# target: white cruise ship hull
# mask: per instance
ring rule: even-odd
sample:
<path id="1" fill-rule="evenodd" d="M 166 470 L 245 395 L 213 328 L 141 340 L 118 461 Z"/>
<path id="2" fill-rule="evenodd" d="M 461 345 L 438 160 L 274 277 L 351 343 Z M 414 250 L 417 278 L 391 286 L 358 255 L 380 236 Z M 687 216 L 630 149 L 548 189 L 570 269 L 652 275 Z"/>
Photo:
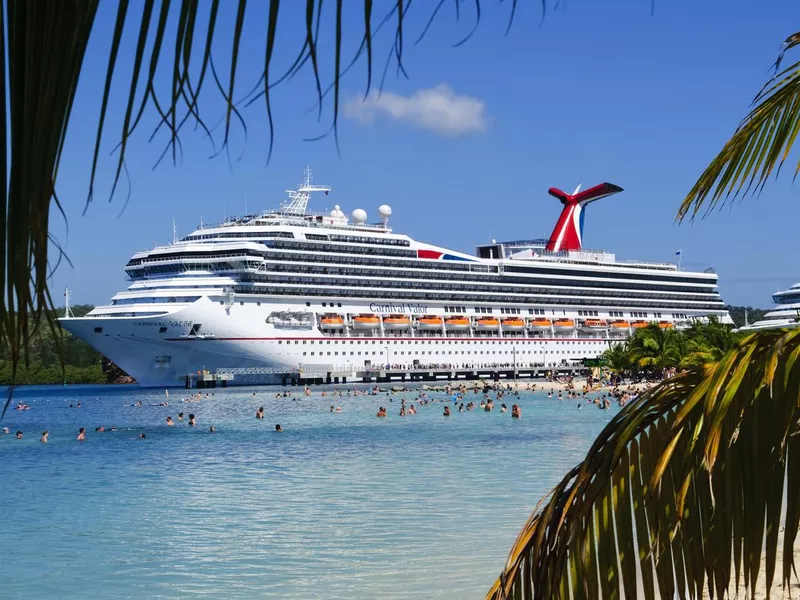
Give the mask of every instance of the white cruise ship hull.
<path id="1" fill-rule="evenodd" d="M 187 375 L 203 370 L 214 372 L 219 369 L 252 367 L 288 372 L 315 365 L 330 367 L 331 371 L 345 371 L 366 365 L 407 365 L 454 364 L 463 365 L 554 364 L 598 356 L 608 348 L 608 340 L 595 337 L 589 338 L 554 339 L 509 337 L 415 337 L 414 332 L 405 332 L 394 337 L 371 337 L 362 331 L 333 336 L 325 334 L 317 327 L 282 327 L 265 321 L 272 311 L 289 309 L 286 305 L 255 301 L 228 305 L 204 297 L 190 305 L 165 315 L 145 317 L 92 317 L 61 319 L 62 327 L 86 341 L 146 387 L 166 387 L 183 386 Z M 280 374 L 264 376 L 265 380 L 280 381 Z M 189 335 L 196 324 L 202 325 L 198 335 Z"/>

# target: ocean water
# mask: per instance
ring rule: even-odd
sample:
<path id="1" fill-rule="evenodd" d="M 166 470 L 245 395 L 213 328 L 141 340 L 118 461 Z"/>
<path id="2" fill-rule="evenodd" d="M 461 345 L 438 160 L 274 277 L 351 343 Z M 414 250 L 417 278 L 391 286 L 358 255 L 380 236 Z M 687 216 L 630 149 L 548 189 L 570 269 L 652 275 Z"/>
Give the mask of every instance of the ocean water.
<path id="1" fill-rule="evenodd" d="M 577 410 L 577 401 L 547 399 L 545 393 L 508 394 L 501 402 L 521 404 L 522 420 L 512 419 L 509 413 L 474 411 L 442 417 L 444 394 L 430 393 L 438 402 L 419 408 L 418 414 L 399 418 L 401 397 L 413 402 L 418 392 L 340 398 L 322 397 L 319 388 L 309 397 L 275 398 L 276 387 L 218 389 L 198 402 L 185 403 L 186 391 L 172 390 L 166 408 L 164 391 L 117 386 L 22 389 L 15 396 L 32 406 L 25 412 L 9 409 L 1 425 L 9 427 L 11 435 L 0 435 L 0 595 L 4 598 L 74 597 L 117 598 L 170 598 L 190 595 L 231 598 L 482 598 L 499 573 L 517 533 L 536 503 L 585 453 L 597 433 L 619 409 L 601 411 L 590 405 Z M 165 417 L 194 413 L 199 425 L 165 427 Z M 389 408 L 386 420 L 374 417 L 379 404 Z M 80 426 L 87 428 L 86 442 L 75 441 Z M 38 442 L 43 429 L 51 431 L 48 445 Z M 259 405 L 266 409 L 263 422 L 253 418 Z M 99 425 L 118 427 L 116 432 L 94 432 Z M 329 413 L 330 404 L 341 406 L 342 413 Z M 17 428 L 25 433 L 21 441 L 13 437 Z"/>

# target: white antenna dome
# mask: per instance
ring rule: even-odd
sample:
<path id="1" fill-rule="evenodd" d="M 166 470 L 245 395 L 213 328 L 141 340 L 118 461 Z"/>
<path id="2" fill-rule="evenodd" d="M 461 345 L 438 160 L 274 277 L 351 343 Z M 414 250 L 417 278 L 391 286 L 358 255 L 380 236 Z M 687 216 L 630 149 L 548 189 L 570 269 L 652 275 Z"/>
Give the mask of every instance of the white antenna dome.
<path id="1" fill-rule="evenodd" d="M 367 219 L 367 214 L 365 210 L 361 209 L 355 209 L 351 214 L 352 220 L 356 223 L 364 223 Z"/>
<path id="2" fill-rule="evenodd" d="M 345 216 L 339 205 L 335 205 L 333 210 L 330 212 L 330 216 L 336 218 L 344 218 Z"/>
<path id="3" fill-rule="evenodd" d="M 383 205 L 379 206 L 378 211 L 383 220 L 387 220 L 392 214 L 392 210 L 390 206 L 385 204 Z"/>

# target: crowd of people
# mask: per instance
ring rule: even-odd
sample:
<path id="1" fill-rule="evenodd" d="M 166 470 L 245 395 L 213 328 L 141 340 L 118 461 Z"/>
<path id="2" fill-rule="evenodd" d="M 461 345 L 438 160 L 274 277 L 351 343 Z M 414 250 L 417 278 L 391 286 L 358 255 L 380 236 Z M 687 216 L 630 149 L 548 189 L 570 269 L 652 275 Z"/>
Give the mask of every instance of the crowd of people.
<path id="1" fill-rule="evenodd" d="M 516 399 L 520 397 L 520 391 L 537 392 L 537 384 L 532 382 L 511 384 L 498 382 L 474 384 L 463 382 L 458 385 L 447 385 L 441 394 L 420 390 L 413 399 L 401 396 L 398 416 L 403 417 L 414 415 L 424 407 L 438 403 L 443 404 L 442 415 L 448 417 L 454 414 L 478 410 L 491 413 L 495 408 L 495 402 L 500 403 L 499 412 L 506 413 L 509 408 L 504 400 L 506 396 Z M 605 375 L 598 379 L 589 377 L 583 382 L 580 391 L 576 387 L 576 382 L 571 376 L 559 377 L 548 376 L 548 381 L 557 383 L 562 389 L 550 388 L 545 397 L 550 400 L 576 402 L 578 410 L 588 405 L 607 411 L 614 404 L 622 408 L 652 386 L 655 382 L 625 382 Z M 331 390 L 323 390 L 318 394 L 324 398 L 336 398 L 387 395 L 389 403 L 400 390 L 388 390 L 373 386 L 368 388 L 335 388 Z M 175 427 L 185 423 L 187 427 L 193 428 L 199 426 L 196 414 L 179 411 L 176 417 L 168 414 L 165 418 L 165 427 Z M 312 390 L 306 386 L 302 391 L 284 390 L 275 394 L 275 398 L 292 398 L 312 396 Z M 196 402 L 214 396 L 214 392 L 197 392 L 183 399 L 183 403 Z M 522 408 L 516 401 L 510 406 L 510 417 L 519 420 L 522 416 Z M 87 440 L 87 429 L 80 426 L 75 440 L 82 442 Z M 378 408 L 376 418 L 386 418 L 390 415 L 388 409 L 383 405 Z M 95 433 L 118 431 L 115 426 L 107 427 L 102 425 L 94 428 Z M 265 420 L 265 409 L 261 405 L 255 412 L 255 419 Z M 170 407 L 167 399 L 148 405 L 154 407 Z M 329 408 L 330 413 L 341 413 L 343 408 L 332 403 Z M 40 437 L 41 443 L 48 443 L 49 431 L 43 430 Z M 18 429 L 15 433 L 16 439 L 23 439 L 24 432 Z M 129 406 L 139 408 L 144 406 L 140 400 Z M 217 427 L 211 423 L 208 433 L 216 433 Z M 275 431 L 283 431 L 281 424 L 275 424 Z M 3 427 L 3 434 L 11 434 L 9 427 Z M 76 405 L 70 404 L 68 408 L 81 408 L 81 402 Z M 138 437 L 146 440 L 146 432 L 141 432 Z M 479 397 L 472 400 L 468 399 L 469 395 Z M 256 396 L 259 392 L 253 390 L 252 395 Z M 31 408 L 25 403 L 25 410 Z"/>

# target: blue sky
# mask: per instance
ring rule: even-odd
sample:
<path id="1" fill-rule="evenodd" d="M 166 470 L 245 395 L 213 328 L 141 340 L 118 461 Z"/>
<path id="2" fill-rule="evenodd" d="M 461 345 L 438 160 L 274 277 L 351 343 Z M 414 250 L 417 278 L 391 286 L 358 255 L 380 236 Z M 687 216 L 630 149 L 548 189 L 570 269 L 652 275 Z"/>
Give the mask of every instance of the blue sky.
<path id="1" fill-rule="evenodd" d="M 223 217 L 275 206 L 298 183 L 305 164 L 315 167 L 317 182 L 331 185 L 334 191 L 311 208 L 321 210 L 339 203 L 347 213 L 360 206 L 374 218 L 381 203 L 392 205 L 394 229 L 421 240 L 466 251 L 493 238 L 514 239 L 547 236 L 558 217 L 560 204 L 545 193 L 551 185 L 568 190 L 610 180 L 626 192 L 591 205 L 587 212 L 584 246 L 609 250 L 622 259 L 673 260 L 675 250 L 682 247 L 684 268 L 717 268 L 723 297 L 730 303 L 767 307 L 771 293 L 800 279 L 796 262 L 800 209 L 790 175 L 768 185 L 763 193 L 692 223 L 673 223 L 679 202 L 745 114 L 777 54 L 780 42 L 800 27 L 800 3 L 776 0 L 766 10 L 753 0 L 657 1 L 652 16 L 649 0 L 571 0 L 542 19 L 538 2 L 522 2 L 509 36 L 504 36 L 510 3 L 485 2 L 479 30 L 463 46 L 452 47 L 469 32 L 474 15 L 466 2 L 457 23 L 451 6 L 444 7 L 426 39 L 412 45 L 430 15 L 427 2 L 415 3 L 408 17 L 404 62 L 409 78 L 397 78 L 390 68 L 382 96 L 362 103 L 366 82 L 364 62 L 343 79 L 338 152 L 332 135 L 311 143 L 305 139 L 324 134 L 330 125 L 332 96 L 318 122 L 310 69 L 274 89 L 275 150 L 267 166 L 268 131 L 261 101 L 244 110 L 248 139 L 234 128 L 228 159 L 224 153 L 212 159 L 208 140 L 188 128 L 182 137 L 183 153 L 175 166 L 169 159 L 152 168 L 165 143 L 163 135 L 148 143 L 156 116 L 150 109 L 129 147 L 130 198 L 126 206 L 127 184 L 109 203 L 108 188 L 126 95 L 134 39 L 128 34 L 120 57 L 94 201 L 86 208 L 88 175 L 113 18 L 111 2 L 103 2 L 78 93 L 57 187 L 68 218 L 53 213 L 52 232 L 65 248 L 73 266 L 62 263 L 51 280 L 56 301 L 65 285 L 73 289 L 73 302 L 100 304 L 127 285 L 122 268 L 132 253 L 171 240 L 173 217 L 180 236 Z M 257 6 L 247 16 L 238 80 L 239 98 L 256 83 L 263 63 L 265 16 Z M 303 41 L 300 2 L 283 4 L 274 62 L 277 70 L 291 64 Z M 234 10 L 224 13 L 213 53 L 226 78 Z M 333 68 L 331 7 L 323 20 L 322 77 L 328 82 Z M 345 56 L 351 56 L 362 30 L 363 16 L 357 8 L 345 16 Z M 217 122 L 223 107 L 210 85 L 201 105 L 209 124 Z M 378 77 L 392 40 L 384 34 L 375 40 Z M 168 57 L 158 82 L 168 94 Z"/>

